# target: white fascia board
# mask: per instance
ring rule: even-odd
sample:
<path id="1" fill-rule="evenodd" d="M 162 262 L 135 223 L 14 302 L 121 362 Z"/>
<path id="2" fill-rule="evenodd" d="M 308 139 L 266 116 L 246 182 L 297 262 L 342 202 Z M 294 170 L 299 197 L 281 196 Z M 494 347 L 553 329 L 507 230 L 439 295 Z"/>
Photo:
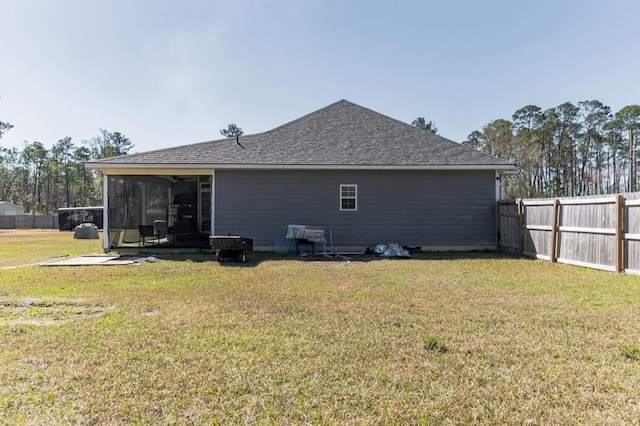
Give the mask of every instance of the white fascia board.
<path id="1" fill-rule="evenodd" d="M 144 164 L 140 163 L 136 164 L 124 163 L 117 164 L 113 163 L 88 163 L 87 167 L 97 170 L 108 170 L 112 172 L 116 170 L 149 169 L 191 170 L 196 169 L 200 171 L 205 170 L 319 170 L 493 170 L 503 170 L 505 171 L 516 170 L 516 165 L 510 165 L 499 164 L 491 165 L 316 165 L 280 164 L 276 165 L 254 164 Z"/>

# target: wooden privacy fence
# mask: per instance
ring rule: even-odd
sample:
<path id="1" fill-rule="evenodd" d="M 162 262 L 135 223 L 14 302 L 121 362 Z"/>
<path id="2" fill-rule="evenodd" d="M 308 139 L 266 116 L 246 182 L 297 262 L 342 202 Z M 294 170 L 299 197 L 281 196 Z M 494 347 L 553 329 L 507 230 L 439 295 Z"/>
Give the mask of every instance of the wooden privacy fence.
<path id="1" fill-rule="evenodd" d="M 58 229 L 58 216 L 56 215 L 49 216 L 39 215 L 16 215 L 12 216 L 0 216 L 0 229 Z"/>
<path id="2" fill-rule="evenodd" d="M 507 251 L 551 261 L 613 271 L 640 274 L 640 200 L 637 193 L 598 197 L 539 199 L 521 199 L 514 201 L 499 201 L 497 210 L 499 250 Z"/>

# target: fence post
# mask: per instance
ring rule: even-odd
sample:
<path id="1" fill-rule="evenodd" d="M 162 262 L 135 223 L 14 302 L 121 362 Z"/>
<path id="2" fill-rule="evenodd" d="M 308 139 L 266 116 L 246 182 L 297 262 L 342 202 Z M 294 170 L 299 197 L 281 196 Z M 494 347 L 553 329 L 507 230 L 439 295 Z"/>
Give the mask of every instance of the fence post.
<path id="1" fill-rule="evenodd" d="M 517 200 L 518 229 L 518 247 L 519 255 L 522 256 L 524 255 L 524 227 L 525 225 L 524 221 L 525 207 L 522 198 Z"/>
<path id="2" fill-rule="evenodd" d="M 615 235 L 614 260 L 615 272 L 622 272 L 624 269 L 624 199 L 622 195 L 618 194 L 615 201 Z"/>
<path id="3" fill-rule="evenodd" d="M 555 199 L 553 205 L 552 218 L 552 222 L 551 226 L 552 230 L 551 243 L 551 247 L 550 254 L 551 262 L 557 263 L 558 253 L 558 239 L 559 221 L 559 217 L 560 201 L 557 199 Z"/>

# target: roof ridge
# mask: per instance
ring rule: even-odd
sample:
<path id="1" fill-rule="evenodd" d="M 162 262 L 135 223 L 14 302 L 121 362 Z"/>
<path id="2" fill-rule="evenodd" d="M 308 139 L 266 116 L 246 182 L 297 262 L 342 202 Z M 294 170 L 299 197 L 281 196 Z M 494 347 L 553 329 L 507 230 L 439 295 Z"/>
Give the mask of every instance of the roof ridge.
<path id="1" fill-rule="evenodd" d="M 421 130 L 425 130 L 411 125 L 400 120 L 350 101 L 343 98 L 337 101 L 308 113 L 302 116 L 280 125 L 268 130 L 260 132 L 242 135 L 246 138 L 247 137 L 257 136 L 270 133 L 299 122 L 308 117 L 320 112 L 331 108 L 340 104 L 347 104 L 359 108 L 401 124 L 410 128 Z M 165 148 L 160 148 L 152 150 L 132 153 L 123 155 L 129 156 L 131 155 L 155 153 L 155 152 L 181 148 L 186 145 L 179 145 Z M 230 139 L 228 138 L 220 138 L 185 144 L 191 146 L 195 146 L 205 144 L 209 144 L 217 142 L 221 142 Z M 446 139 L 439 135 L 433 134 L 443 139 Z M 453 143 L 459 144 L 448 139 L 447 140 Z M 89 160 L 92 161 L 100 161 L 98 160 Z"/>

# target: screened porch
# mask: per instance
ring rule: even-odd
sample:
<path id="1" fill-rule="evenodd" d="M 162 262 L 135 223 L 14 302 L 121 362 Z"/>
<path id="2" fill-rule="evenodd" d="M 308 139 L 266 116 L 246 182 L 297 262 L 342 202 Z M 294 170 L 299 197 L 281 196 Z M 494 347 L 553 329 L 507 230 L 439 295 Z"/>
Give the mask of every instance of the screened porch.
<path id="1" fill-rule="evenodd" d="M 108 175 L 106 179 L 107 207 L 107 231 L 109 249 L 129 248 L 195 248 L 210 249 L 210 242 L 212 201 L 211 194 L 211 176 L 124 176 Z"/>

